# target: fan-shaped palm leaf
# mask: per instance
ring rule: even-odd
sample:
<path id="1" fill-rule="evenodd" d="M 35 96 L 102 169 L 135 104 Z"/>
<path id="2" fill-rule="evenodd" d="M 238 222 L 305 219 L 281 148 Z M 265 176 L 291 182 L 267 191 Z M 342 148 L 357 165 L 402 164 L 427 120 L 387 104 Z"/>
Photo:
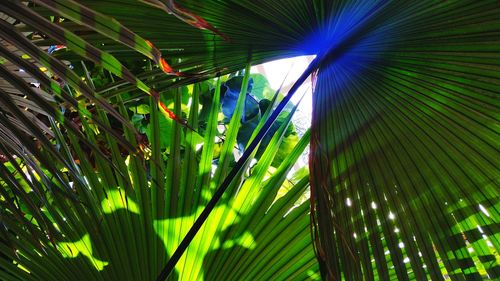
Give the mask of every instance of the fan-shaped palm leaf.
<path id="1" fill-rule="evenodd" d="M 79 1 L 91 10 L 113 18 L 132 32 L 154 43 L 176 69 L 196 75 L 177 78 L 161 74 L 163 69 L 147 69 L 133 74 L 143 81 L 146 77 L 160 92 L 218 75 L 242 69 L 250 58 L 254 63 L 301 54 L 316 54 L 317 59 L 309 71 L 317 70 L 311 138 L 311 200 L 315 246 L 323 277 L 336 280 L 447 279 L 457 280 L 496 279 L 499 275 L 499 184 L 498 119 L 500 19 L 498 1 L 306 1 L 302 0 L 224 1 L 176 1 L 180 5 L 230 38 L 229 42 L 211 32 L 197 29 L 160 10 L 138 1 Z M 115 21 L 106 24 L 100 16 L 94 25 L 73 14 L 77 9 L 65 11 L 61 8 L 59 14 L 71 20 L 58 24 L 90 44 L 122 61 L 139 62 L 147 52 L 131 45 L 131 39 L 117 38 Z M 126 101 L 140 98 L 142 94 L 124 95 L 137 89 L 131 79 L 111 83 L 98 91 L 107 98 L 123 96 Z M 158 203 L 168 197 L 170 206 L 159 213 L 167 214 L 178 206 L 172 194 L 178 191 L 174 184 L 165 190 L 166 194 L 153 195 Z M 163 183 L 163 170 L 171 177 L 178 175 L 172 160 L 166 168 L 159 166 L 155 168 L 158 183 Z M 131 170 L 133 180 L 121 180 L 123 188 L 136 185 L 147 186 L 147 179 Z M 139 158 L 127 164 L 119 159 L 116 147 L 113 153 L 122 174 L 128 174 L 126 167 L 141 167 Z M 142 209 L 147 192 L 135 189 L 127 194 Z M 171 154 L 180 154 L 180 127 L 176 125 Z M 35 6 L 32 10 L 43 16 L 55 15 L 58 9 L 50 5 L 44 8 Z M 272 278 L 243 270 L 230 277 Z M 56 55 L 62 59 L 80 59 L 73 51 Z M 133 277 L 134 271 L 115 271 L 111 276 Z M 13 140 L 15 126 L 8 125 L 3 134 Z M 8 30 L 1 37 L 10 41 L 19 34 Z M 141 211 L 138 220 L 147 224 L 151 215 Z M 154 257 L 157 267 L 166 259 L 159 251 Z M 6 205 L 22 221 L 22 217 L 10 200 Z M 32 48 L 24 50 L 35 58 L 44 57 Z M 163 232 L 175 226 L 175 221 L 160 226 Z M 55 43 L 47 39 L 36 42 L 40 46 Z M 190 266 L 188 250 L 182 263 Z M 157 152 L 152 163 L 162 162 Z M 220 209 L 211 215 L 228 213 Z M 73 88 L 82 87 L 73 79 Z M 131 243 L 139 251 L 143 251 L 140 245 Z M 128 259 L 115 254 L 113 259 Z M 11 142 L 19 146 L 22 139 Z M 160 268 L 154 267 L 150 272 L 158 272 Z M 129 133 L 129 141 L 134 143 L 134 138 Z M 211 263 L 210 268 L 222 268 Z M 188 231 L 179 227 L 181 234 Z M 117 180 L 109 174 L 108 180 Z M 193 115 L 190 122 L 197 123 Z M 266 265 L 261 262 L 255 268 Z"/>

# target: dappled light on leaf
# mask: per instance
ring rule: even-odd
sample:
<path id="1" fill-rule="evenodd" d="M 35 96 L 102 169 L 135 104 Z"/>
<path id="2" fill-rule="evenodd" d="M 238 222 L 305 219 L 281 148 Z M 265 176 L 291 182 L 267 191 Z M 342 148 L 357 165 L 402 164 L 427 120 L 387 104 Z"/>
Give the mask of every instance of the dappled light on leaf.
<path id="1" fill-rule="evenodd" d="M 133 280 L 420 280 L 496 280 L 500 278 L 498 117 L 500 21 L 498 0 L 429 1 L 213 0 L 113 0 L 2 0 L 0 4 L 0 280 Z M 312 110 L 302 110 L 300 103 L 312 104 Z M 272 75 L 273 67 L 284 75 Z M 261 64 L 276 60 L 273 66 Z M 303 166 L 308 156 L 309 168 Z"/>
<path id="2" fill-rule="evenodd" d="M 101 206 L 102 209 L 105 214 L 110 214 L 115 211 L 120 209 L 124 209 L 132 213 L 139 214 L 139 208 L 135 202 L 129 198 L 125 198 L 124 193 L 119 189 L 115 190 L 109 190 L 107 193 L 107 198 L 102 201 Z"/>
<path id="3" fill-rule="evenodd" d="M 92 264 L 96 269 L 100 271 L 104 269 L 104 267 L 108 265 L 108 262 L 99 260 L 93 256 L 92 244 L 89 236 L 85 235 L 81 240 L 74 242 L 62 242 L 58 243 L 58 247 L 60 247 L 63 257 L 71 258 L 75 258 L 79 255 L 85 256 Z"/>

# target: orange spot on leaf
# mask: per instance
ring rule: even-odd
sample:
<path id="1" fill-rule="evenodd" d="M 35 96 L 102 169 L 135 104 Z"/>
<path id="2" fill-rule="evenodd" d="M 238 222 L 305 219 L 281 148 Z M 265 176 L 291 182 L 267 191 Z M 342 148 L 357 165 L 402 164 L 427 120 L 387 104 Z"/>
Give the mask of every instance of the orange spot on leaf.
<path id="1" fill-rule="evenodd" d="M 169 110 L 163 102 L 159 101 L 159 104 L 162 109 L 166 112 L 170 119 L 171 118 L 173 120 L 179 120 L 179 118 L 170 110 Z"/>
<path id="2" fill-rule="evenodd" d="M 160 65 L 163 71 L 169 74 L 173 74 L 176 73 L 172 68 L 166 61 L 165 59 L 161 58 L 160 61 Z"/>

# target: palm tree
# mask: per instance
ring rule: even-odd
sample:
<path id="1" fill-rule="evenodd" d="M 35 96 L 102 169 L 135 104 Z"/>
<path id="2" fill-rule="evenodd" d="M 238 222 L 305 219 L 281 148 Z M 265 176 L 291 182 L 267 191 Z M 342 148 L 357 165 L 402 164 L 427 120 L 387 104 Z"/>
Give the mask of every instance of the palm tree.
<path id="1" fill-rule="evenodd" d="M 41 0 L 26 2 L 8 0 L 0 3 L 0 9 L 4 14 L 0 30 L 2 63 L 1 122 L 2 233 L 0 275 L 7 280 L 121 279 L 125 280 L 177 279 L 239 280 L 314 279 L 339 280 L 464 280 L 499 279 L 499 188 L 498 117 L 500 21 L 498 1 L 311 1 L 307 0 L 217 1 L 99 1 Z M 231 160 L 247 95 L 241 93 L 234 114 L 228 124 L 215 173 L 210 173 L 217 130 L 220 91 L 225 75 L 263 61 L 305 54 L 317 57 L 273 112 L 269 106 L 239 161 Z M 293 153 L 266 179 L 266 175 L 289 122 L 283 122 L 254 167 L 249 168 L 257 146 L 299 84 L 309 75 L 314 75 L 313 118 L 310 135 L 310 175 L 301 174 L 284 196 L 275 200 L 289 170 L 309 140 L 309 134 L 302 138 Z M 129 120 L 129 104 L 149 101 L 150 129 L 146 148 Z M 204 93 L 202 81 L 216 79 L 205 130 L 199 137 L 199 96 Z M 168 146 L 162 147 L 160 121 L 170 124 Z M 310 202 L 295 205 L 310 179 Z M 191 97 L 190 109 L 183 108 L 182 91 Z M 47 54 L 47 47 L 60 45 L 68 50 Z M 247 70 L 240 89 L 245 94 L 249 79 Z M 86 69 L 90 63 L 102 67 L 103 71 Z M 196 147 L 203 142 L 200 156 Z"/>

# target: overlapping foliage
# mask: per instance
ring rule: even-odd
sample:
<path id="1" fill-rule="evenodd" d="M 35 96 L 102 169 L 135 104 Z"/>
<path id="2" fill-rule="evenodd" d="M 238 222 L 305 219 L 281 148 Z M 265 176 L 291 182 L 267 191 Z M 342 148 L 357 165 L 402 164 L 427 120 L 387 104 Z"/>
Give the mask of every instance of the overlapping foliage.
<path id="1" fill-rule="evenodd" d="M 165 71 L 166 62 L 156 54 L 150 57 L 149 52 L 154 46 L 128 30 L 125 34 L 137 41 L 132 44 L 123 37 L 117 38 L 105 28 L 126 29 L 116 21 L 102 22 L 105 26 L 91 26 L 97 33 L 104 34 L 154 60 L 153 64 L 141 58 L 120 62 L 113 55 L 79 36 L 75 27 L 84 23 L 73 17 L 73 31 L 57 25 L 66 24 L 74 14 L 67 14 L 65 20 L 39 15 L 24 3 L 11 1 L 0 3 L 4 17 L 2 21 L 2 135 L 2 209 L 1 278 L 7 280 L 154 280 L 216 189 L 233 167 L 236 143 L 243 149 L 255 126 L 266 121 L 273 107 L 259 108 L 257 121 L 251 129 L 244 127 L 245 95 L 229 108 L 232 112 L 227 122 L 223 122 L 221 102 L 221 83 L 226 85 L 227 75 L 216 79 L 214 83 L 193 84 L 162 91 L 160 97 L 150 85 L 159 86 L 155 78 L 173 74 L 174 79 L 207 79 L 200 75 L 181 74 Z M 301 171 L 290 181 L 286 176 L 308 143 L 308 134 L 288 153 L 288 157 L 271 169 L 271 165 L 290 124 L 291 112 L 279 125 L 261 150 L 256 164 L 247 163 L 231 181 L 231 185 L 168 278 L 186 280 L 255 279 L 317 278 L 318 268 L 310 240 L 307 202 L 297 204 L 308 186 L 308 174 Z M 107 96 L 110 91 L 95 88 L 121 83 L 120 77 L 134 88 Z M 87 15 L 90 11 L 74 2 L 61 1 Z M 243 83 L 236 87 L 245 89 L 250 77 L 248 68 Z M 246 137 L 245 142 L 236 139 L 242 132 Z M 70 53 L 67 60 L 59 57 L 64 52 Z"/>
<path id="2" fill-rule="evenodd" d="M 4 185 L 2 219 L 10 230 L 3 229 L 5 238 L 25 234 L 22 240 L 37 246 L 41 228 L 49 235 L 41 249 L 49 248 L 63 224 L 61 214 L 55 209 L 50 217 L 39 211 L 22 183 L 34 186 L 36 198 L 45 198 L 35 190 L 49 190 L 53 194 L 46 203 L 60 202 L 68 212 L 85 217 L 92 215 L 76 191 L 92 186 L 120 187 L 130 198 L 129 210 L 134 205 L 141 211 L 110 215 L 109 223 L 127 228 L 118 242 L 113 236 L 84 237 L 76 232 L 96 226 L 96 220 L 68 220 L 75 225 L 67 230 L 82 244 L 100 243 L 98 248 L 131 266 L 108 274 L 127 278 L 154 278 L 167 258 L 153 246 L 162 241 L 144 241 L 157 229 L 167 230 L 165 224 L 154 225 L 152 219 L 179 212 L 175 194 L 191 184 L 169 181 L 195 168 L 177 169 L 183 163 L 197 163 L 193 148 L 181 143 L 196 143 L 196 134 L 186 126 L 196 128 L 194 110 L 183 116 L 180 101 L 176 99 L 169 154 L 165 171 L 161 167 L 159 136 L 150 137 L 152 154 L 148 160 L 137 148 L 136 132 L 123 117 L 127 108 L 121 105 L 161 92 L 177 96 L 178 87 L 242 69 L 250 60 L 254 63 L 301 54 L 315 54 L 316 83 L 311 134 L 311 196 L 314 242 L 323 278 L 338 280 L 465 280 L 496 279 L 500 276 L 499 236 L 499 156 L 498 137 L 500 74 L 498 46 L 500 42 L 500 6 L 497 1 L 307 1 L 303 0 L 225 1 L 169 1 L 165 7 L 158 1 L 103 1 L 33 1 L 23 10 L 11 0 L 1 3 L 2 11 L 12 11 L 1 23 L 2 88 L 2 154 L 14 166 L 2 170 Z M 282 253 L 279 241 L 251 254 L 239 264 L 234 253 L 219 251 L 226 259 L 218 264 L 218 257 L 205 265 L 212 271 L 206 278 L 303 279 L 315 271 L 305 244 L 289 242 L 285 245 L 307 255 L 296 254 L 306 266 L 293 268 L 294 259 L 285 260 L 289 265 L 282 264 L 268 250 Z M 86 73 L 79 62 L 83 59 L 102 66 L 110 80 L 92 89 L 92 76 L 82 81 L 77 73 Z M 92 278 L 102 278 L 97 268 L 114 268 L 109 259 L 99 256 L 92 266 L 81 264 L 74 272 L 94 271 Z M 15 265 L 3 262 L 8 278 L 30 278 Z M 239 235 L 228 244 L 248 241 L 243 225 L 222 233 Z M 95 166 L 72 161 L 77 143 L 86 148 L 76 159 L 90 156 Z M 97 166 L 105 170 L 101 181 L 90 182 L 89 176 Z M 68 47 L 49 56 L 44 48 L 62 43 Z M 215 172 L 211 191 L 222 182 L 226 173 Z M 12 239 L 4 239 L 2 252 L 13 254 Z M 201 165 L 203 183 L 208 184 L 209 162 Z M 130 225 L 150 223 L 138 234 L 130 231 Z M 157 100 L 150 105 L 152 120 L 159 120 L 157 108 Z M 42 90 L 28 87 L 21 78 L 39 83 Z M 156 195 L 147 182 L 167 187 Z M 261 270 L 261 266 L 272 268 L 279 276 L 257 276 L 272 271 Z M 126 138 L 112 128 L 118 124 L 125 125 Z M 160 66 L 142 68 L 146 57 Z M 132 267 L 138 264 L 142 270 L 152 266 L 144 277 Z M 175 267 L 184 274 L 179 267 L 192 265 L 187 257 Z M 39 67 L 45 67 L 57 80 L 48 79 Z M 77 118 L 60 111 L 60 105 L 76 113 Z M 176 236 L 159 236 L 181 238 L 186 229 L 179 226 Z M 153 208 L 144 207 L 149 189 Z M 124 240 L 131 254 L 120 255 Z M 150 163 L 151 179 L 139 171 L 147 171 L 145 163 Z M 210 159 L 211 150 L 204 150 L 200 159 Z M 235 145 L 237 133 L 233 132 L 227 141 Z M 20 158 L 30 169 L 16 168 Z M 104 142 L 94 135 L 97 130 L 107 137 Z M 29 74 L 11 73 L 19 66 Z M 204 146 L 211 144 L 216 135 L 205 134 L 209 141 Z M 19 202 L 25 202 L 29 212 L 21 211 Z M 158 208 L 166 197 L 169 209 Z M 46 273 L 53 272 L 39 266 L 31 268 Z M 305 204 L 294 211 L 307 213 Z M 249 225 L 269 221 L 256 218 Z M 26 212 L 34 217 L 35 227 L 26 216 Z M 103 157 L 107 147 L 112 162 Z M 193 190 L 185 196 L 203 196 Z M 92 249 L 79 252 L 93 257 Z M 221 204 L 233 202 L 229 194 Z M 237 114 L 231 127 L 241 121 Z M 44 21 L 60 26 L 52 29 Z M 238 266 L 247 263 L 249 272 Z M 220 167 L 230 168 L 225 159 Z M 244 98 L 240 98 L 240 110 L 244 107 Z M 132 193 L 127 187 L 139 185 Z M 242 270 L 230 274 L 223 270 Z M 54 262 L 53 269 L 63 266 Z M 50 223 L 59 219 L 57 227 Z"/>
<path id="3" fill-rule="evenodd" d="M 221 77 L 214 86 L 214 93 L 210 94 L 210 88 L 200 84 L 176 89 L 165 93 L 164 104 L 173 104 L 171 109 L 176 115 L 188 117 L 188 127 L 163 117 L 154 98 L 150 98 L 149 106 L 141 105 L 148 132 L 149 144 L 137 143 L 136 133 L 124 126 L 124 134 L 131 147 L 142 147 L 142 151 L 132 152 L 124 150 L 110 133 L 102 130 L 83 115 L 75 117 L 83 127 L 84 138 L 100 147 L 91 148 L 80 142 L 78 136 L 48 115 L 39 118 L 50 121 L 49 131 L 54 133 L 54 137 L 37 134 L 45 139 L 44 144 L 22 153 L 4 146 L 4 154 L 10 161 L 2 164 L 4 190 L 2 204 L 3 239 L 2 252 L 5 256 L 1 261 L 3 280 L 90 280 L 149 280 L 155 278 L 222 180 L 231 168 L 235 143 L 239 131 L 245 98 L 239 99 L 232 118 L 224 133 L 219 132 L 222 121 L 220 102 Z M 271 165 L 290 122 L 291 112 L 267 145 L 258 162 L 248 171 L 242 170 L 232 182 L 227 194 L 214 210 L 169 278 L 187 280 L 199 279 L 218 280 L 222 278 L 238 279 L 269 278 L 285 279 L 291 276 L 315 276 L 318 269 L 312 249 L 309 231 L 307 202 L 295 205 L 308 186 L 308 173 L 300 173 L 289 183 L 287 174 L 310 140 L 307 133 L 285 160 L 269 174 Z M 109 130 L 118 130 L 120 123 L 97 106 L 94 112 Z M 122 117 L 128 119 L 129 107 L 138 115 L 138 105 L 126 106 L 119 97 L 114 100 Z M 209 96 L 213 100 L 200 108 L 208 113 L 200 120 L 199 95 Z M 35 141 L 28 133 L 38 133 L 32 128 L 22 135 L 27 147 Z M 199 123 L 203 124 L 204 137 L 189 128 L 200 128 Z M 248 85 L 249 75 L 248 68 L 241 87 Z M 182 103 L 183 91 L 190 102 L 189 107 Z M 222 140 L 220 152 L 214 156 L 214 148 Z M 262 112 L 262 122 L 270 114 L 270 110 Z M 50 151 L 60 156 L 48 160 Z M 219 162 L 213 175 L 212 170 L 215 159 Z M 168 126 L 169 134 L 162 134 L 164 126 Z M 287 270 L 275 265 L 284 262 Z M 17 214 L 17 219 L 9 218 L 9 214 Z M 263 262 L 256 266 L 254 259 Z M 162 138 L 169 138 L 163 146 Z M 59 183 L 53 177 L 61 177 Z M 69 185 L 66 190 L 61 183 Z"/>

